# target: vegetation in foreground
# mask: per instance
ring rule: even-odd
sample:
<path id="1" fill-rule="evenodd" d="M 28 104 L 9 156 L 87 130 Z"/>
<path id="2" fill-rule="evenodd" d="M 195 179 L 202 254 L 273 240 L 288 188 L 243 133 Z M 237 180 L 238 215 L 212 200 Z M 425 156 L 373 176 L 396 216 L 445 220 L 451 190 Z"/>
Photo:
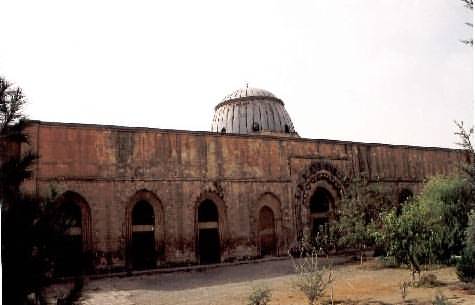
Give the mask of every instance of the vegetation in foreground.
<path id="1" fill-rule="evenodd" d="M 21 112 L 26 101 L 21 89 L 13 87 L 8 81 L 0 77 L 0 194 L 2 243 L 1 247 L 3 280 L 2 305 L 42 304 L 48 303 L 43 294 L 43 288 L 51 283 L 57 270 L 58 255 L 61 251 L 62 239 L 70 221 L 57 207 L 54 202 L 54 191 L 49 198 L 42 198 L 25 194 L 21 191 L 20 186 L 23 181 L 31 176 L 30 168 L 38 157 L 29 151 L 22 155 L 8 155 L 8 151 L 13 151 L 21 145 L 29 142 L 25 130 L 27 123 L 25 116 Z M 73 290 L 75 296 L 82 285 L 79 280 Z M 74 296 L 68 296 L 63 304 L 69 304 L 74 300 Z"/>

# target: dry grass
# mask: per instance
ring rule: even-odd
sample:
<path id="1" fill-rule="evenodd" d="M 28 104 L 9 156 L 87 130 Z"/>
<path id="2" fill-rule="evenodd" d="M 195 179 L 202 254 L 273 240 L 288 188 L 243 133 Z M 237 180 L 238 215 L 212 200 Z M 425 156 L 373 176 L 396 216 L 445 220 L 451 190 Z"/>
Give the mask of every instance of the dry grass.
<path id="1" fill-rule="evenodd" d="M 195 305 L 201 304 L 226 305 L 246 304 L 249 295 L 253 287 L 264 286 L 272 289 L 272 300 L 269 304 L 296 305 L 306 305 L 306 297 L 292 286 L 295 279 L 291 262 L 286 260 L 212 269 L 200 272 L 182 272 L 170 274 L 160 274 L 122 278 L 112 278 L 91 281 L 86 285 L 82 304 L 87 305 L 101 304 L 116 305 L 163 305 L 167 304 L 172 305 L 184 304 Z M 358 264 L 342 265 L 335 268 L 334 296 L 336 304 L 370 304 L 375 305 L 402 304 L 400 288 L 400 283 L 410 279 L 410 270 L 374 267 L 374 261 L 369 261 L 362 266 Z M 441 268 L 430 272 L 437 277 L 438 287 L 408 288 L 407 304 L 429 304 L 434 297 L 439 292 L 448 298 L 452 304 L 475 304 L 475 290 L 472 286 L 462 285 L 457 279 L 454 268 Z M 328 293 L 324 301 L 329 302 Z"/>

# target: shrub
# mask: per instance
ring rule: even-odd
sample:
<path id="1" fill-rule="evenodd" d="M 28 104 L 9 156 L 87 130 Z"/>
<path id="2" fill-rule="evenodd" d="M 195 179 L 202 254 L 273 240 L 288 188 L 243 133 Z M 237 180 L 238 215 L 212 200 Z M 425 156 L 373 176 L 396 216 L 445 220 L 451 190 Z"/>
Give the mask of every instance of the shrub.
<path id="1" fill-rule="evenodd" d="M 416 287 L 422 287 L 429 288 L 441 286 L 444 284 L 438 280 L 436 275 L 431 273 L 429 273 L 421 276 L 420 280 L 416 283 Z"/>
<path id="2" fill-rule="evenodd" d="M 435 298 L 432 302 L 433 305 L 451 305 L 452 303 L 447 300 L 447 298 L 440 293 L 438 293 Z"/>
<path id="3" fill-rule="evenodd" d="M 318 257 L 318 252 L 317 248 L 308 249 L 308 243 L 302 242 L 301 245 L 301 255 L 299 259 L 293 259 L 294 267 L 297 274 L 297 278 L 294 284 L 301 291 L 302 291 L 307 298 L 309 305 L 317 304 L 318 301 L 329 287 L 334 279 L 332 267 L 326 267 L 319 264 Z"/>
<path id="4" fill-rule="evenodd" d="M 253 288 L 253 290 L 249 296 L 248 299 L 248 305 L 267 305 L 269 301 L 270 303 L 271 297 L 271 292 L 269 288 L 263 287 L 256 287 L 258 288 Z"/>
<path id="5" fill-rule="evenodd" d="M 404 303 L 406 300 L 408 292 L 408 288 L 410 287 L 410 282 L 406 281 L 402 281 L 400 284 L 400 289 L 401 297 Z"/>
<path id="6" fill-rule="evenodd" d="M 465 247 L 461 257 L 457 263 L 457 275 L 460 280 L 464 282 L 475 282 L 475 211 L 471 211 L 469 218 L 469 223 L 465 233 L 466 233 Z"/>

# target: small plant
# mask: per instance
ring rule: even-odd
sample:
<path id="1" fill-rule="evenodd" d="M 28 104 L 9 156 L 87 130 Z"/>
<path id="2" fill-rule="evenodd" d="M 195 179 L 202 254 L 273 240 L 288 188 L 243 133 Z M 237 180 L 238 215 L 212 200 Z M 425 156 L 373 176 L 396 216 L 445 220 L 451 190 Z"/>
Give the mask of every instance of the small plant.
<path id="1" fill-rule="evenodd" d="M 297 278 L 294 286 L 304 293 L 308 300 L 308 305 L 313 305 L 318 304 L 318 300 L 322 297 L 325 292 L 331 285 L 334 280 L 334 274 L 332 268 L 323 266 L 320 265 L 318 259 L 318 248 L 313 246 L 308 248 L 309 243 L 301 242 L 300 251 L 301 254 L 299 259 L 293 259 L 294 267 L 297 274 Z"/>
<path id="2" fill-rule="evenodd" d="M 254 288 L 248 298 L 248 305 L 266 305 L 270 302 L 271 298 L 271 291 L 269 288 L 263 287 L 256 287 L 258 288 Z"/>
<path id="3" fill-rule="evenodd" d="M 436 296 L 435 298 L 432 302 L 433 305 L 452 305 L 452 303 L 448 301 L 446 297 L 444 296 L 439 292 Z"/>
<path id="4" fill-rule="evenodd" d="M 409 281 L 404 281 L 400 283 L 400 287 L 401 297 L 404 303 L 405 302 L 406 302 L 407 295 L 408 293 L 408 289 L 411 285 L 411 282 Z"/>

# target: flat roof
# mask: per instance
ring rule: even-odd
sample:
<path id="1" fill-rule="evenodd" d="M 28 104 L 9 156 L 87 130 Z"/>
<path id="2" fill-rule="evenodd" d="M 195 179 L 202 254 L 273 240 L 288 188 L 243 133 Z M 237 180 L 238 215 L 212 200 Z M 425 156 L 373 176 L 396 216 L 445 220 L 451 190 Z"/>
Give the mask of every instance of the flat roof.
<path id="1" fill-rule="evenodd" d="M 29 123 L 48 126 L 58 127 L 77 128 L 100 129 L 107 129 L 121 131 L 138 132 L 136 131 L 147 132 L 154 132 L 199 135 L 206 135 L 218 137 L 228 137 L 251 138 L 281 140 L 297 142 L 318 142 L 340 144 L 353 144 L 373 146 L 385 146 L 395 148 L 405 148 L 425 150 L 432 150 L 455 151 L 463 152 L 465 149 L 458 149 L 442 147 L 419 146 L 395 144 L 391 144 L 367 142 L 360 142 L 340 140 L 303 138 L 299 137 L 290 137 L 267 134 L 249 134 L 223 133 L 207 131 L 192 131 L 186 130 L 166 129 L 146 127 L 136 127 L 113 125 L 91 124 L 85 123 L 55 122 L 36 120 L 28 120 Z"/>

